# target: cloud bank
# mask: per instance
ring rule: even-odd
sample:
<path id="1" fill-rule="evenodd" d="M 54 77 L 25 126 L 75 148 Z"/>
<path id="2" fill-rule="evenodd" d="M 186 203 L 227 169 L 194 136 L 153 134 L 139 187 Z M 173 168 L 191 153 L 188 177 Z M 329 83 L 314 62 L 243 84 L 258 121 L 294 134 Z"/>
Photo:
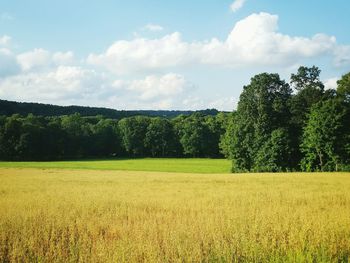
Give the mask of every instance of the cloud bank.
<path id="1" fill-rule="evenodd" d="M 137 37 L 131 40 L 117 40 L 102 53 L 92 53 L 81 59 L 77 59 L 72 51 L 54 52 L 39 48 L 16 54 L 11 48 L 12 39 L 8 36 L 0 36 L 0 97 L 4 99 L 64 104 L 96 105 L 121 109 L 195 109 L 213 107 L 224 110 L 231 110 L 234 104 L 232 98 L 217 97 L 210 94 L 205 95 L 195 83 L 185 74 L 179 74 L 186 67 L 196 67 L 209 68 L 236 69 L 262 67 L 266 68 L 277 67 L 289 68 L 309 59 L 329 58 L 333 61 L 334 67 L 346 67 L 350 65 L 350 45 L 338 45 L 335 37 L 320 33 L 309 37 L 291 36 L 278 31 L 278 16 L 267 13 L 255 13 L 237 22 L 224 41 L 217 38 L 199 41 L 185 41 L 179 31 L 152 39 Z M 148 30 L 161 31 L 160 27 L 150 24 Z M 334 86 L 335 79 L 328 81 L 327 86 Z"/>
<path id="2" fill-rule="evenodd" d="M 251 14 L 236 24 L 225 41 L 220 41 L 217 37 L 207 41 L 191 42 L 184 41 L 180 33 L 176 32 L 160 38 L 153 39 L 137 38 L 130 41 L 122 40 L 114 42 L 105 52 L 98 54 L 90 54 L 87 59 L 88 64 L 102 67 L 116 74 L 129 74 L 135 72 L 174 68 L 190 64 L 215 65 L 237 68 L 261 65 L 263 66 L 290 65 L 298 63 L 304 59 L 329 55 L 333 57 L 336 65 L 349 63 L 350 46 L 338 46 L 335 37 L 322 34 L 316 34 L 310 38 L 286 35 L 278 32 L 278 16 L 267 13 Z"/>

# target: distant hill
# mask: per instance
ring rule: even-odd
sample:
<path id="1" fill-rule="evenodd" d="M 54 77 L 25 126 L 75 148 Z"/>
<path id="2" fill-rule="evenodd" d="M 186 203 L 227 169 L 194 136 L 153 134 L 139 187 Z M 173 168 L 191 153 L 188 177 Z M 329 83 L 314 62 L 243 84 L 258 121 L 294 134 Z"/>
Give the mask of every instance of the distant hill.
<path id="1" fill-rule="evenodd" d="M 31 113 L 34 115 L 45 116 L 55 116 L 70 115 L 78 112 L 82 116 L 92 116 L 101 115 L 107 118 L 114 119 L 120 119 L 125 117 L 129 117 L 133 116 L 140 115 L 155 117 L 157 116 L 162 117 L 172 118 L 182 114 L 185 115 L 189 115 L 195 112 L 199 112 L 208 115 L 215 115 L 219 112 L 215 109 L 211 109 L 195 111 L 162 110 L 136 110 L 134 111 L 118 110 L 107 108 L 96 107 L 76 106 L 61 106 L 48 104 L 36 103 L 19 102 L 3 100 L 0 100 L 0 115 L 9 116 L 15 114 L 19 114 L 25 116 Z"/>

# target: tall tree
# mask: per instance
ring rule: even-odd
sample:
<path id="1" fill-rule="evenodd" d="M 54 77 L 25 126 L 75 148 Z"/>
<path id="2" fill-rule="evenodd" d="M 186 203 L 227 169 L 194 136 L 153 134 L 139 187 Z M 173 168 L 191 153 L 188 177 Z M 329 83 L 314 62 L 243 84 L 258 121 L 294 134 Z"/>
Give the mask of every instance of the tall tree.
<path id="1" fill-rule="evenodd" d="M 279 128 L 285 128 L 288 130 L 290 115 L 288 104 L 292 92 L 289 86 L 285 81 L 281 80 L 278 74 L 274 74 L 262 73 L 252 78 L 250 84 L 245 86 L 239 101 L 234 123 L 232 140 L 233 142 L 231 156 L 233 160 L 233 171 L 248 171 L 259 170 L 256 164 L 256 158 L 260 148 L 270 139 L 272 131 Z"/>
<path id="2" fill-rule="evenodd" d="M 27 117 L 22 119 L 22 129 L 20 138 L 17 146 L 19 151 L 20 159 L 31 160 L 38 160 L 43 158 L 47 158 L 46 153 L 48 145 L 41 143 L 45 141 L 46 133 L 46 128 L 45 130 L 46 125 L 45 120 L 41 117 L 37 117 L 30 114 Z"/>
<path id="3" fill-rule="evenodd" d="M 320 79 L 321 70 L 315 66 L 310 67 L 300 66 L 296 74 L 291 74 L 291 86 L 295 89 L 296 93 L 292 98 L 290 102 L 290 107 L 292 116 L 291 119 L 291 131 L 294 136 L 291 138 L 293 162 L 295 167 L 299 164 L 302 157 L 302 154 L 299 147 L 302 139 L 302 132 L 306 124 L 308 114 L 310 113 L 310 110 L 313 105 L 324 99 L 331 97 L 327 92 L 326 96 L 324 90 L 324 85 Z"/>
<path id="4" fill-rule="evenodd" d="M 97 124 L 92 126 L 93 136 L 92 142 L 94 146 L 92 152 L 93 156 L 110 156 L 115 155 L 117 156 L 121 155 L 121 151 L 120 140 L 117 127 L 117 121 L 109 119 L 100 119 Z"/>
<path id="5" fill-rule="evenodd" d="M 182 119 L 182 121 L 177 124 L 178 131 L 181 145 L 182 145 L 183 149 L 185 155 L 193 157 L 207 157 L 206 147 L 210 136 L 210 132 L 208 127 L 205 123 L 205 120 L 203 115 L 199 113 L 195 113 L 187 117 Z"/>
<path id="6" fill-rule="evenodd" d="M 157 117 L 150 120 L 150 124 L 148 125 L 144 143 L 147 148 L 148 148 L 150 152 L 152 157 L 167 157 L 176 155 L 176 139 L 173 128 L 171 122 L 167 119 Z"/>
<path id="7" fill-rule="evenodd" d="M 126 152 L 130 156 L 139 157 L 143 156 L 147 156 L 148 152 L 144 144 L 144 140 L 146 136 L 147 130 L 150 121 L 149 117 L 137 116 L 135 117 L 125 118 L 119 121 L 118 126 L 121 138 L 122 144 Z"/>
<path id="8" fill-rule="evenodd" d="M 317 103 L 313 106 L 306 126 L 304 130 L 302 145 L 302 151 L 305 155 L 301 163 L 302 169 L 306 171 L 331 171 L 338 170 L 341 165 L 349 161 L 349 156 L 346 147 L 349 143 L 349 124 L 350 116 L 346 108 L 342 102 L 334 99 Z"/>
<path id="9" fill-rule="evenodd" d="M 338 86 L 337 89 L 337 95 L 343 100 L 350 103 L 350 72 L 344 75 L 343 75 L 341 79 L 337 81 Z"/>
<path id="10" fill-rule="evenodd" d="M 221 117 L 222 115 L 220 114 L 216 117 L 218 118 L 220 123 L 223 130 L 223 134 L 221 135 L 219 144 L 220 150 L 221 153 L 228 159 L 232 159 L 232 155 L 231 157 L 232 151 L 233 140 L 234 128 L 234 120 L 235 112 L 233 112 L 226 115 L 228 116 L 225 117 Z"/>
<path id="11" fill-rule="evenodd" d="M 6 118 L 5 122 L 4 120 L 4 125 L 1 129 L 0 136 L 0 154 L 4 160 L 19 160 L 20 156 L 19 147 L 18 147 L 22 131 L 22 121 L 19 115 L 15 114 L 10 117 Z"/>
<path id="12" fill-rule="evenodd" d="M 66 155 L 72 158 L 82 158 L 87 156 L 91 156 L 93 146 L 92 141 L 92 125 L 89 124 L 85 118 L 81 117 L 82 116 L 78 113 L 62 117 L 62 120 L 61 124 L 63 129 L 67 134 L 66 149 Z"/>
<path id="13" fill-rule="evenodd" d="M 253 170 L 264 172 L 284 172 L 289 170 L 294 166 L 291 162 L 291 155 L 292 153 L 291 149 L 290 136 L 289 132 L 284 128 L 278 128 L 272 132 L 269 138 L 258 151 L 255 164 L 255 169 Z"/>

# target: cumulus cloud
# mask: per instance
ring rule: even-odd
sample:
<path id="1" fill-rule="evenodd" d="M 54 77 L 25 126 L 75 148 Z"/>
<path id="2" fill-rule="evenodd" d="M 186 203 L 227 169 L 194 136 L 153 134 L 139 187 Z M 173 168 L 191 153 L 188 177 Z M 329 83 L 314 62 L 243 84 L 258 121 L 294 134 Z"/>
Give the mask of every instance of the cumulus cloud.
<path id="1" fill-rule="evenodd" d="M 341 78 L 337 77 L 332 77 L 334 78 L 325 79 L 327 80 L 323 81 L 325 86 L 325 89 L 335 89 L 336 91 L 337 87 L 337 81 Z"/>
<path id="2" fill-rule="evenodd" d="M 182 75 L 171 73 L 162 76 L 152 75 L 140 80 L 126 81 L 122 81 L 118 80 L 114 82 L 114 86 L 118 89 L 123 89 L 134 92 L 141 100 L 147 101 L 152 100 L 158 98 L 163 98 L 170 99 L 182 93 L 186 88 L 191 86 Z"/>
<path id="3" fill-rule="evenodd" d="M 155 32 L 163 31 L 164 29 L 163 27 L 157 24 L 154 24 L 150 23 L 143 27 L 143 29 L 148 31 Z"/>
<path id="4" fill-rule="evenodd" d="M 310 38 L 300 37 L 294 37 L 287 35 L 278 32 L 278 16 L 267 13 L 260 13 L 258 14 L 253 14 L 242 20 L 237 23 L 229 35 L 223 47 L 227 49 L 225 53 L 228 55 L 229 63 L 233 64 L 238 63 L 267 65 L 292 64 L 296 63 L 298 59 L 315 57 L 332 51 L 336 44 L 336 38 L 322 34 L 317 34 Z"/>
<path id="5" fill-rule="evenodd" d="M 93 94 L 99 89 L 103 82 L 100 76 L 95 71 L 84 69 L 79 67 L 65 66 L 59 66 L 53 70 L 45 72 L 33 72 L 23 73 L 0 80 L 0 97 L 15 100 L 34 101 L 38 101 L 50 103 L 61 103 L 66 104 L 67 101 L 81 99 Z"/>
<path id="6" fill-rule="evenodd" d="M 19 54 L 17 57 L 18 62 L 20 65 L 23 71 L 28 71 L 30 70 L 44 68 L 57 65 L 66 65 L 72 63 L 74 55 L 71 51 L 67 52 L 62 52 L 52 53 L 44 49 L 34 49 L 34 50 Z"/>
<path id="7" fill-rule="evenodd" d="M 242 8 L 246 1 L 247 0 L 235 0 L 230 6 L 230 8 L 232 12 L 236 12 L 240 9 Z"/>
<path id="8" fill-rule="evenodd" d="M 90 54 L 87 59 L 88 63 L 105 67 L 111 71 L 120 74 L 136 71 L 142 71 L 146 69 L 153 70 L 163 68 L 167 68 L 178 65 L 184 64 L 189 58 L 187 57 L 188 51 L 188 44 L 182 41 L 179 33 L 173 33 L 162 38 L 150 40 L 148 39 L 140 38 L 130 41 L 118 41 L 108 48 L 106 52 L 98 55 L 94 54 Z"/>
<path id="9" fill-rule="evenodd" d="M 240 67 L 261 65 L 265 66 L 280 65 L 293 65 L 304 59 L 328 55 L 337 57 L 338 64 L 350 61 L 350 46 L 341 47 L 337 45 L 335 37 L 322 34 L 317 34 L 309 38 L 305 37 L 291 36 L 278 32 L 278 16 L 267 13 L 251 14 L 236 24 L 224 42 L 214 38 L 208 41 L 190 42 L 183 41 L 180 33 L 176 32 L 161 38 L 151 39 L 139 38 L 129 41 L 123 40 L 115 42 L 103 54 L 90 54 L 87 60 L 89 64 L 101 66 L 117 74 L 121 74 L 151 70 L 167 69 L 188 64 L 220 65 L 231 67 Z"/>
<path id="10" fill-rule="evenodd" d="M 75 66 L 59 66 L 46 71 L 34 71 L 24 72 L 3 78 L 0 78 L 0 98 L 11 100 L 29 101 L 68 105 L 68 104 L 93 105 L 123 109 L 170 109 L 182 105 L 182 101 L 187 95 L 187 91 L 191 91 L 192 85 L 181 75 L 171 73 L 163 75 L 152 75 L 142 78 L 134 80 L 126 80 L 120 79 L 116 80 L 105 74 Z"/>

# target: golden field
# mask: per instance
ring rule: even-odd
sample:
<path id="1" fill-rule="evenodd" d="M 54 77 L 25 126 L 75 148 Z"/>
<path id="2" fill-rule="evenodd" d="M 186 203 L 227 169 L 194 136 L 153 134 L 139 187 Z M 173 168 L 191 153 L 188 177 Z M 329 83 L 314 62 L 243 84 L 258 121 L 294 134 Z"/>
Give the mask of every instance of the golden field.
<path id="1" fill-rule="evenodd" d="M 12 168 L 0 168 L 0 262 L 348 262 L 350 258 L 350 173 L 296 174 L 192 174 L 128 171 L 107 171 Z"/>

